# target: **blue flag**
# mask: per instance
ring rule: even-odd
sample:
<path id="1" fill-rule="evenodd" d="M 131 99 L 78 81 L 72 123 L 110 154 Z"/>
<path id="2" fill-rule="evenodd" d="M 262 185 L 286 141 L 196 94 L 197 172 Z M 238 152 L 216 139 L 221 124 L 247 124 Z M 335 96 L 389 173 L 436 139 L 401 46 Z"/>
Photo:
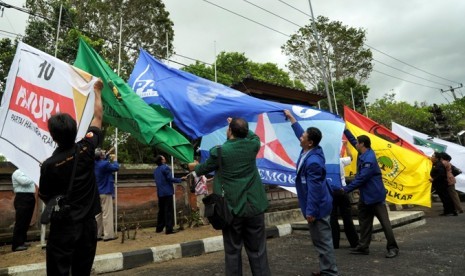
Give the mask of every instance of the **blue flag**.
<path id="1" fill-rule="evenodd" d="M 172 68 L 157 60 L 141 48 L 137 62 L 128 82 L 135 92 L 149 105 L 160 105 L 173 113 L 175 125 L 185 134 L 191 138 L 198 138 L 210 133 L 226 125 L 226 118 L 231 117 L 253 118 L 257 114 L 267 112 L 281 112 L 285 109 L 290 109 L 290 105 L 258 99 L 226 86 L 207 80 L 184 71 Z"/>
<path id="2" fill-rule="evenodd" d="M 295 164 L 300 152 L 299 140 L 294 135 L 290 122 L 286 121 L 282 110 L 291 110 L 304 129 L 311 125 L 319 128 L 323 134 L 322 146 L 325 153 L 328 181 L 340 181 L 339 162 L 339 154 L 342 143 L 342 133 L 344 129 L 344 123 L 342 119 L 334 114 L 309 107 L 304 107 L 268 101 L 252 97 L 228 87 L 168 66 L 157 60 L 141 48 L 140 55 L 128 82 L 135 92 L 149 105 L 160 105 L 170 111 L 174 117 L 174 122 L 179 129 L 191 138 L 203 137 L 201 147 L 202 158 L 206 157 L 210 148 L 218 144 L 222 144 L 226 139 L 227 117 L 240 117 L 246 119 L 249 123 L 249 127 L 262 139 L 262 148 L 257 157 L 257 163 L 263 183 L 294 187 L 295 179 Z"/>

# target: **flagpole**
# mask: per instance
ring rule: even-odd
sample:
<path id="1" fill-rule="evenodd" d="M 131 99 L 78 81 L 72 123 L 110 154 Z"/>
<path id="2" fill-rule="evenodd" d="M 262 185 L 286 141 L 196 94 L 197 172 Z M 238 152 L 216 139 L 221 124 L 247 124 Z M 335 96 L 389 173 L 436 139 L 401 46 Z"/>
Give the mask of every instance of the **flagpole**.
<path id="1" fill-rule="evenodd" d="M 355 110 L 355 104 L 353 92 L 352 86 L 350 89 L 352 101 L 353 106 L 353 110 Z"/>
<path id="2" fill-rule="evenodd" d="M 308 0 L 312 19 L 312 27 L 314 34 L 317 46 L 319 59 L 321 64 L 322 70 L 322 76 L 324 81 L 325 89 L 327 96 L 328 103 L 329 107 L 329 111 L 332 113 L 333 112 L 331 99 L 329 91 L 327 78 L 326 73 L 326 69 L 324 65 L 323 67 L 323 60 L 320 43 L 315 21 L 312 7 L 311 2 L 311 0 Z"/>
<path id="3" fill-rule="evenodd" d="M 114 229 L 115 233 L 117 233 L 118 227 L 118 176 L 118 172 L 115 172 L 115 180 L 114 184 L 115 192 L 115 204 Z M 122 15 L 120 18 L 120 24 L 119 45 L 118 60 L 117 73 L 119 77 L 120 75 L 121 56 L 122 40 Z M 118 129 L 116 126 L 115 131 L 115 146 L 114 144 L 115 150 L 115 160 L 118 160 Z"/>
<path id="4" fill-rule="evenodd" d="M 328 65 L 330 73 L 331 83 L 331 84 L 333 95 L 335 106 L 336 114 L 339 115 L 338 110 L 336 98 L 335 94 L 333 77 L 331 68 L 331 64 L 329 61 Z"/>
<path id="5" fill-rule="evenodd" d="M 217 59 L 216 55 L 217 57 L 216 48 L 216 41 L 214 41 L 214 71 L 215 75 L 214 73 L 215 82 L 217 82 Z"/>
<path id="6" fill-rule="evenodd" d="M 62 7 L 62 4 L 60 4 L 60 10 L 57 28 L 56 38 L 55 49 L 55 55 L 53 56 L 57 57 L 58 43 L 59 34 L 61 26 Z M 45 240 L 46 230 L 46 226 L 45 224 L 41 224 L 40 239 L 40 243 L 42 248 L 46 246 Z M 41 207 L 43 213 L 45 206 L 42 200 L 41 204 L 42 208 Z"/>
<path id="7" fill-rule="evenodd" d="M 365 111 L 366 117 L 369 118 L 367 109 L 366 100 L 364 93 L 362 91 L 362 95 Z"/>
<path id="8" fill-rule="evenodd" d="M 177 225 L 177 221 L 176 204 L 176 186 L 175 184 L 171 184 L 174 186 L 173 202 L 174 220 L 174 225 Z M 166 61 L 168 65 L 169 47 L 169 35 L 167 31 L 166 36 Z M 171 156 L 170 160 L 171 162 L 171 172 L 173 179 L 174 177 L 174 159 L 172 155 Z M 172 127 L 172 122 L 170 121 L 169 125 L 171 129 Z"/>

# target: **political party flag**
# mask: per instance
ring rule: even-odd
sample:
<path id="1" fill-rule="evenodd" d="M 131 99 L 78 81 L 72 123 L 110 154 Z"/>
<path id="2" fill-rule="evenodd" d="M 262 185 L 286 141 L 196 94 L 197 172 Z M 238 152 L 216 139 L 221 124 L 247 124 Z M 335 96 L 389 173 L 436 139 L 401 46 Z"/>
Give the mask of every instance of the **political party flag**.
<path id="1" fill-rule="evenodd" d="M 413 151 L 409 148 L 413 147 L 407 142 L 380 125 L 347 107 L 344 107 L 344 111 L 346 126 L 352 133 L 356 137 L 362 135 L 367 135 L 371 141 L 371 147 L 374 151 L 377 157 L 378 164 L 381 169 L 383 181 L 386 189 L 386 200 L 395 204 L 413 204 L 431 207 L 431 186 L 429 173 L 431 168 L 431 160 L 416 149 Z M 351 164 L 351 174 L 356 174 L 356 161 Z M 351 151 L 355 158 L 358 152 L 354 149 Z"/>
<path id="2" fill-rule="evenodd" d="M 456 176 L 456 180 L 455 189 L 465 193 L 465 147 L 454 143 L 430 136 L 425 134 L 406 127 L 396 123 L 392 121 L 392 131 L 401 137 L 405 140 L 411 143 L 420 150 L 424 152 L 427 156 L 431 156 L 435 151 L 448 153 L 452 158 L 451 163 L 462 171 L 461 175 Z"/>
<path id="3" fill-rule="evenodd" d="M 160 105 L 169 110 L 174 116 L 174 122 L 181 131 L 191 138 L 198 138 L 210 133 L 222 127 L 226 126 L 228 117 L 240 117 L 249 119 L 261 113 L 275 111 L 281 112 L 285 108 L 289 109 L 289 106 L 278 103 L 255 98 L 226 86 L 207 80 L 184 71 L 172 68 L 157 60 L 141 48 L 140 54 L 134 69 L 128 81 L 133 90 L 146 102 L 152 106 Z"/>
<path id="4" fill-rule="evenodd" d="M 81 139 L 85 134 L 93 116 L 94 110 L 94 101 L 93 84 L 98 79 L 87 73 L 24 43 L 19 41 L 14 59 L 9 72 L 0 110 L 0 152 L 34 181 L 38 186 L 40 175 L 40 164 L 51 155 L 57 146 L 49 134 L 47 123 L 49 118 L 58 112 L 67 113 L 76 120 L 78 128 L 77 139 Z"/>
<path id="5" fill-rule="evenodd" d="M 253 131 L 260 137 L 261 145 L 260 151 L 257 155 L 257 167 L 263 183 L 278 185 L 288 188 L 295 187 L 296 169 L 296 163 L 301 152 L 300 142 L 293 132 L 290 122 L 285 120 L 284 112 L 272 112 L 259 114 L 248 120 L 249 124 L 249 129 Z M 330 113 L 308 107 L 292 106 L 289 105 L 286 109 L 290 110 L 301 125 L 305 129 L 311 126 L 319 128 L 322 133 L 323 137 L 320 143 L 323 149 L 326 160 L 327 182 L 333 182 L 340 183 L 339 159 L 339 155 L 342 143 L 342 133 L 344 129 L 344 123 L 340 117 Z M 204 160 L 208 157 L 209 149 L 219 144 L 223 144 L 226 140 L 226 133 L 227 127 L 224 127 L 203 137 L 200 148 L 202 160 Z"/>
<path id="6" fill-rule="evenodd" d="M 186 138 L 168 125 L 173 118 L 169 111 L 159 106 L 151 107 L 144 102 L 132 90 L 105 62 L 87 43 L 80 39 L 78 53 L 74 65 L 92 74 L 101 78 L 105 84 L 102 93 L 102 99 L 104 107 L 104 121 L 129 133 L 142 143 L 151 145 L 175 157 L 184 162 L 189 162 L 193 161 L 193 147 Z"/>

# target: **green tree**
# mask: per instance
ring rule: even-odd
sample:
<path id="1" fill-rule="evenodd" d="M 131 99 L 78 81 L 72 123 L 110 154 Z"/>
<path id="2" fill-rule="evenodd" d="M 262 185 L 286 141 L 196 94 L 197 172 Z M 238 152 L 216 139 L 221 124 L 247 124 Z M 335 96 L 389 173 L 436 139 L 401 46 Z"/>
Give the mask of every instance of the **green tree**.
<path id="1" fill-rule="evenodd" d="M 369 91 L 369 89 L 366 85 L 362 85 L 353 78 L 348 78 L 341 80 L 332 82 L 329 87 L 331 95 L 332 104 L 334 107 L 334 113 L 338 112 L 339 115 L 343 116 L 343 109 L 344 105 L 354 109 L 360 113 L 364 113 L 365 104 L 364 100 Z M 328 103 L 326 98 L 320 101 L 320 105 L 322 109 L 328 109 L 329 107 Z M 324 84 L 320 82 L 317 89 L 319 91 L 324 91 Z M 334 98 L 335 96 L 337 105 L 334 102 Z M 334 88 L 334 96 L 332 93 Z M 353 95 L 353 101 L 351 100 Z"/>
<path id="2" fill-rule="evenodd" d="M 289 73 L 279 68 L 275 63 L 258 63 L 250 61 L 245 55 L 244 53 L 232 52 L 221 52 L 217 57 L 216 61 L 217 71 L 217 81 L 225 85 L 230 86 L 235 83 L 241 82 L 244 78 L 249 77 L 285 86 L 298 88 L 299 89 L 305 89 L 305 87 L 301 81 L 291 79 Z M 209 66 L 203 63 L 197 62 L 181 69 L 204 78 L 214 81 L 215 78 L 214 65 Z"/>
<path id="3" fill-rule="evenodd" d="M 25 42 L 50 54 L 54 54 L 57 29 L 61 3 L 63 5 L 57 57 L 67 62 L 72 63 L 76 55 L 77 47 L 77 40 L 80 35 L 85 35 L 92 41 L 97 41 L 101 49 L 96 49 L 106 59 L 110 66 L 116 69 L 118 66 L 119 54 L 120 22 L 122 21 L 121 36 L 122 45 L 120 62 L 121 66 L 120 75 L 126 80 L 133 68 L 134 63 L 138 55 L 140 46 L 153 55 L 165 58 L 173 53 L 172 41 L 174 36 L 173 23 L 169 17 L 169 12 L 165 11 L 165 6 L 161 0 L 105 0 L 83 1 L 61 0 L 26 0 L 26 7 L 39 16 L 31 16 L 26 30 Z M 142 6 L 144 10 L 142 17 L 141 10 Z"/>
<path id="4" fill-rule="evenodd" d="M 390 94 L 385 94 L 383 98 L 377 100 L 373 103 L 369 105 L 368 112 L 369 118 L 390 129 L 391 129 L 391 122 L 393 121 L 404 126 L 426 134 L 434 135 L 434 125 L 431 119 L 431 113 L 428 112 L 428 107 L 424 104 L 415 103 L 414 105 L 402 101 L 400 102 L 395 101 L 395 93 Z"/>
<path id="5" fill-rule="evenodd" d="M 311 24 L 305 26 L 301 28 L 282 46 L 282 50 L 285 55 L 289 57 L 288 68 L 297 78 L 314 87 L 318 87 L 318 83 L 322 81 L 321 77 L 323 67 L 328 80 L 332 79 L 338 81 L 348 78 L 353 78 L 360 83 L 367 79 L 372 70 L 372 53 L 369 48 L 364 48 L 364 43 L 366 39 L 365 30 L 346 26 L 338 21 L 330 21 L 327 17 L 319 16 L 315 22 L 316 27 L 320 39 L 323 61 L 323 66 L 321 65 L 319 57 L 314 33 Z"/>
<path id="6" fill-rule="evenodd" d="M 5 89 L 7 76 L 12 63 L 14 58 L 17 41 L 13 42 L 8 38 L 3 38 L 5 39 L 0 39 L 0 100 L 2 97 Z"/>
<path id="7" fill-rule="evenodd" d="M 445 117 L 446 118 L 452 133 L 455 135 L 459 132 L 463 130 L 465 130 L 465 97 L 462 98 L 457 100 L 449 104 L 444 104 L 440 105 L 441 108 Z M 454 137 L 453 141 L 455 142 L 456 140 Z"/>

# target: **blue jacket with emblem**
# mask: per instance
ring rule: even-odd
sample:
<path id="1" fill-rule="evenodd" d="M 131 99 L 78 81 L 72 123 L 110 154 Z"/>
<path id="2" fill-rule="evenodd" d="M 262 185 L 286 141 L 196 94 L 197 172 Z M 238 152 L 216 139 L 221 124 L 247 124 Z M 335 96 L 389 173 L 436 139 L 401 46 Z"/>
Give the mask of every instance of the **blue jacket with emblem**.
<path id="1" fill-rule="evenodd" d="M 296 164 L 303 163 L 297 170 L 296 183 L 295 182 L 300 207 L 304 217 L 311 216 L 320 219 L 330 215 L 332 208 L 332 197 L 328 184 L 327 186 L 326 178 L 325 157 L 321 147 L 317 146 L 310 150 L 303 160 L 299 160 Z M 295 134 L 299 139 L 304 131 L 298 122 L 291 124 Z"/>
<path id="2" fill-rule="evenodd" d="M 384 203 L 386 198 L 386 190 L 383 183 L 381 171 L 379 167 L 375 153 L 370 147 L 363 154 L 359 154 L 357 160 L 357 171 L 354 180 L 348 185 L 343 188 L 345 192 L 350 192 L 358 188 L 360 192 L 360 200 L 364 203 L 368 205 L 380 203 Z M 346 129 L 344 132 L 349 142 L 355 147 L 357 140 L 350 131 Z"/>
<path id="3" fill-rule="evenodd" d="M 154 177 L 157 188 L 157 193 L 158 197 L 171 196 L 174 194 L 174 190 L 173 183 L 178 183 L 182 182 L 182 178 L 178 178 L 172 177 L 172 173 L 170 167 L 165 164 L 163 164 L 159 166 L 154 170 Z"/>

